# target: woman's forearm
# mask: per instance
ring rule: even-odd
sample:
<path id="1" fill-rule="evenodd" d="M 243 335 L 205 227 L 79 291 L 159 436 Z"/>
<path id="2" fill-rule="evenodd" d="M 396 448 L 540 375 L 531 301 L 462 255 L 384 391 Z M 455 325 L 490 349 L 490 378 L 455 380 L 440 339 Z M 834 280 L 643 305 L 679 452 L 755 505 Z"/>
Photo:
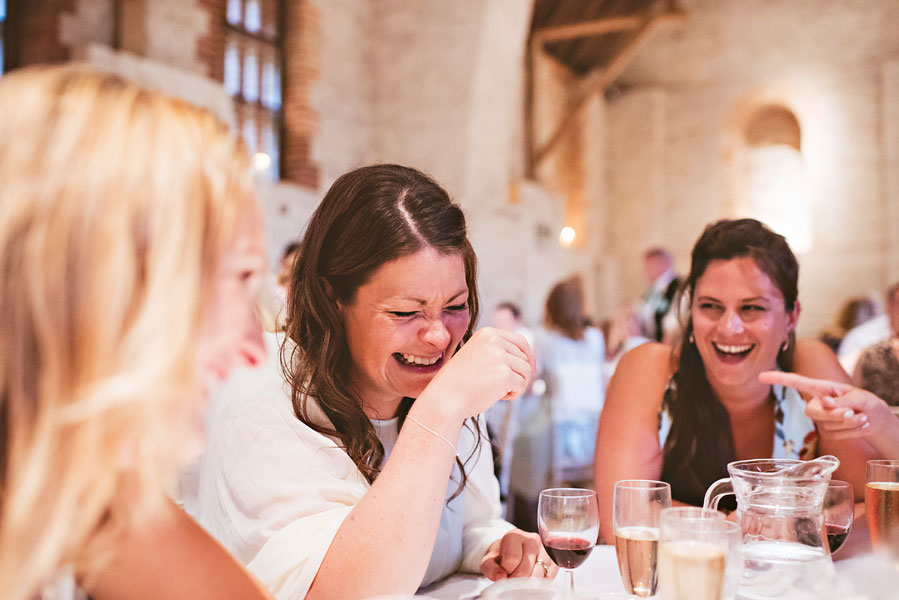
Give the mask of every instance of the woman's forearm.
<path id="1" fill-rule="evenodd" d="M 455 458 L 453 450 L 441 436 L 455 443 L 459 436 L 462 421 L 438 417 L 434 412 L 413 406 L 387 462 L 371 488 L 342 523 L 327 552 L 306 598 L 311 600 L 331 598 L 354 599 L 389 593 L 415 593 L 428 566 L 445 500 L 447 485 Z"/>

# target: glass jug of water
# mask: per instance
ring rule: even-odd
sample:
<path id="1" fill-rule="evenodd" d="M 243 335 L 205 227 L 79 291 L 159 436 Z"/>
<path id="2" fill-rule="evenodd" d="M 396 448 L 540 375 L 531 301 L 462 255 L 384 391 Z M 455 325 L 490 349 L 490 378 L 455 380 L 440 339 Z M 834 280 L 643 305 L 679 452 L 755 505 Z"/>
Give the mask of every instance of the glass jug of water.
<path id="1" fill-rule="evenodd" d="M 791 590 L 810 590 L 823 578 L 829 577 L 833 571 L 825 529 L 823 503 L 830 474 L 839 466 L 839 460 L 832 456 L 824 456 L 812 461 L 781 459 L 765 459 L 737 461 L 728 464 L 729 477 L 715 482 L 707 491 L 704 503 L 705 508 L 716 509 L 721 498 L 729 494 L 736 495 L 738 521 L 742 531 L 745 569 L 737 597 L 753 600 L 776 597 Z"/>

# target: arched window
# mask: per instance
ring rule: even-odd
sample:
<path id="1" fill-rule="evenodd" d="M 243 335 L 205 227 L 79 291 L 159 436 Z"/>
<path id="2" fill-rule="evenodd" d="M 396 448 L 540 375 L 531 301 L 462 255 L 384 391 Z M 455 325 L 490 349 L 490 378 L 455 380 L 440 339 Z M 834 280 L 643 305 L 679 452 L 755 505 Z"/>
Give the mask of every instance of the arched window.
<path id="1" fill-rule="evenodd" d="M 743 133 L 744 150 L 742 154 L 743 181 L 746 187 L 741 195 L 742 201 L 737 211 L 742 215 L 756 218 L 764 222 L 775 231 L 786 236 L 793 250 L 800 253 L 808 251 L 812 244 L 811 208 L 805 185 L 803 169 L 801 130 L 799 122 L 793 112 L 781 105 L 771 104 L 756 109 L 745 122 Z"/>

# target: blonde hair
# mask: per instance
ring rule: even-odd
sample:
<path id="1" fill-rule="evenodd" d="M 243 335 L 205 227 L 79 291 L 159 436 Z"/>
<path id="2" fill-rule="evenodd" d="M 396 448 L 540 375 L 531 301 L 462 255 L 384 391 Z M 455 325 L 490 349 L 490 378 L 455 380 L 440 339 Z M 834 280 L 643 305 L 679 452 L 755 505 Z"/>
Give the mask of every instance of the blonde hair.
<path id="1" fill-rule="evenodd" d="M 250 193 L 250 165 L 243 148 L 215 116 L 185 103 L 141 88 L 116 76 L 72 65 L 26 69 L 5 75 L 0 83 L 0 402 L 0 599 L 30 598 L 43 581 L 66 566 L 89 578 L 109 556 L 117 533 L 158 508 L 180 457 L 176 439 L 198 394 L 196 351 L 203 305 L 208 300 L 216 261 L 231 231 L 239 203 Z"/>

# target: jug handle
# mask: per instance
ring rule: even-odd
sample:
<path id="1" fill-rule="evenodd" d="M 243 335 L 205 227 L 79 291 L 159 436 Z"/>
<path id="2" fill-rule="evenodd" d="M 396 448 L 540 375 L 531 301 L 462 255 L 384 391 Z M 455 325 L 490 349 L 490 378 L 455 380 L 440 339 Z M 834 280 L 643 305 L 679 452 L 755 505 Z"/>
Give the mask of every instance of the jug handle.
<path id="1" fill-rule="evenodd" d="M 708 509 L 717 510 L 719 502 L 723 497 L 734 493 L 732 482 L 730 478 L 724 478 L 718 480 L 711 485 L 707 491 L 703 503 L 703 507 Z"/>

